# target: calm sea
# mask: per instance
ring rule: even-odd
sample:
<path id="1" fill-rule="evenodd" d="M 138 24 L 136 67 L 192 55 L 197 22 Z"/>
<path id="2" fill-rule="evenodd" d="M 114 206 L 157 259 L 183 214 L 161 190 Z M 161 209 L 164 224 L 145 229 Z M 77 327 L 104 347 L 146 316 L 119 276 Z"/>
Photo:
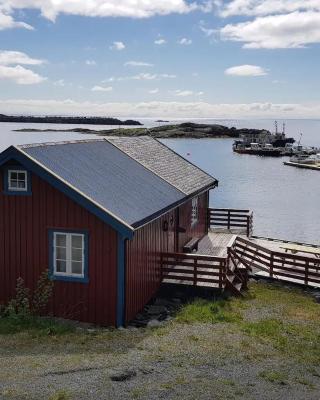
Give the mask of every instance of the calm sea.
<path id="1" fill-rule="evenodd" d="M 204 139 L 200 140 L 182 139 L 177 140 L 172 139 L 163 141 L 176 151 L 215 177 L 219 180 L 219 187 L 212 192 L 210 203 L 214 207 L 248 208 L 254 211 L 254 233 L 260 235 L 320 244 L 320 173 L 316 171 L 299 169 L 283 165 L 284 158 L 263 158 L 255 156 L 241 155 L 232 153 L 232 140 L 226 139 Z M 32 143 L 92 138 L 97 136 L 65 132 L 49 133 L 19 133 L 12 130 L 26 127 L 31 128 L 46 129 L 49 125 L 35 124 L 10 124 L 0 123 L 0 152 L 12 144 Z M 302 144 L 320 147 L 320 120 L 288 120 L 286 124 L 287 135 L 299 139 L 302 132 Z M 229 126 L 255 128 L 273 129 L 274 122 L 270 120 L 197 120 L 197 122 L 217 123 Z M 63 129 L 71 129 L 72 125 L 50 125 L 50 128 Z M 152 120 L 147 119 L 142 121 L 148 127 L 159 125 Z M 93 129 L 106 129 L 111 127 L 94 125 Z M 170 122 L 183 122 L 179 120 Z M 279 121 L 280 127 L 283 121 Z"/>

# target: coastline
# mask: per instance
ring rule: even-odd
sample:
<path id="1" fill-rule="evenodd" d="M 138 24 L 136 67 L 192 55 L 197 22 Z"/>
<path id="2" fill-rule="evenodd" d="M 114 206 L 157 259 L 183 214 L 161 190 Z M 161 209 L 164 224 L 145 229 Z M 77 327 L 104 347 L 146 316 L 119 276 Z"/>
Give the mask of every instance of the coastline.
<path id="1" fill-rule="evenodd" d="M 174 125 L 163 125 L 158 127 L 148 128 L 123 128 L 100 130 L 83 128 L 61 129 L 30 129 L 26 128 L 13 130 L 16 132 L 71 132 L 83 134 L 94 134 L 100 136 L 130 136 L 134 137 L 145 136 L 149 136 L 160 139 L 173 139 L 186 138 L 190 139 L 215 138 L 239 138 L 242 133 L 259 133 L 266 130 L 256 129 L 238 129 L 234 127 L 229 128 L 223 125 L 213 124 L 199 124 L 188 122 Z"/>

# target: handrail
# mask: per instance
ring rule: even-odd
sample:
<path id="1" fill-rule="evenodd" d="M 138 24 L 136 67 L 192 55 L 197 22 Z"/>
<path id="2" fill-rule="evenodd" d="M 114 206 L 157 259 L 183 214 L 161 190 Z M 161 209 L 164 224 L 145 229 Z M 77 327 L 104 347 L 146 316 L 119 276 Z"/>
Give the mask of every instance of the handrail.
<path id="1" fill-rule="evenodd" d="M 217 285 L 220 289 L 224 289 L 226 277 L 227 259 L 226 257 L 219 257 L 206 255 L 182 253 L 169 253 L 161 253 L 161 269 L 162 279 L 173 282 L 178 281 L 186 281 L 196 287 L 199 283 L 205 283 L 212 286 Z"/>
<path id="2" fill-rule="evenodd" d="M 243 265 L 247 267 L 249 266 L 267 273 L 272 278 L 276 278 L 280 280 L 291 280 L 306 284 L 315 283 L 320 284 L 320 260 L 314 257 L 291 254 L 284 252 L 271 250 L 241 237 L 237 236 L 236 238 L 228 249 L 228 254 L 237 254 L 238 258 Z"/>
<path id="3" fill-rule="evenodd" d="M 245 232 L 248 237 L 252 236 L 253 230 L 253 212 L 249 210 L 245 209 L 237 209 L 215 208 L 208 208 L 208 228 L 224 227 L 230 230 L 234 228 L 242 228 Z"/>

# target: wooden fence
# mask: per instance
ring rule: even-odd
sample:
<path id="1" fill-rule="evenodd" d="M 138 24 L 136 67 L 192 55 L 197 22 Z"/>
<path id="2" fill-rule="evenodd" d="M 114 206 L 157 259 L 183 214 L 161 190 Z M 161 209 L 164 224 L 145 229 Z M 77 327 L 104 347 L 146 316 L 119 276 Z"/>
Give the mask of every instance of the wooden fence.
<path id="1" fill-rule="evenodd" d="M 239 209 L 212 208 L 208 208 L 208 227 L 212 229 L 221 227 L 225 228 L 229 230 L 235 229 L 244 231 L 249 238 L 253 232 L 253 212 L 249 210 Z"/>
<path id="2" fill-rule="evenodd" d="M 287 280 L 298 283 L 311 284 L 320 284 L 320 258 L 304 256 L 271 250 L 240 237 L 236 237 L 232 244 L 228 249 L 228 255 L 242 264 L 255 272 L 255 270 L 263 271 L 265 275 L 271 278 L 277 278 L 281 280 Z"/>
<path id="3" fill-rule="evenodd" d="M 163 253 L 161 257 L 162 271 L 162 280 L 168 283 L 168 282 L 180 284 L 185 284 L 223 289 L 225 286 L 227 266 L 227 258 L 195 254 L 173 253 Z"/>

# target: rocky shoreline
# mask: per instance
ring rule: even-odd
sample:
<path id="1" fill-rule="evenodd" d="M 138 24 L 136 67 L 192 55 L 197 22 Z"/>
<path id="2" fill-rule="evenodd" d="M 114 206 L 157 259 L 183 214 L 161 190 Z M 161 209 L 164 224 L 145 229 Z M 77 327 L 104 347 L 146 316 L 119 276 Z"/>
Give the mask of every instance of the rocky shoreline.
<path id="1" fill-rule="evenodd" d="M 0 122 L 25 123 L 36 123 L 59 124 L 79 124 L 102 125 L 107 125 L 130 126 L 135 126 L 142 125 L 139 121 L 131 120 L 127 120 L 123 121 L 116 118 L 106 117 L 74 117 L 52 116 L 15 116 L 0 114 Z"/>
<path id="2" fill-rule="evenodd" d="M 30 129 L 26 128 L 17 130 L 14 131 L 23 132 L 73 132 L 85 134 L 95 134 L 101 136 L 130 136 L 135 137 L 147 135 L 156 138 L 164 139 L 175 138 L 192 138 L 196 139 L 207 138 L 239 138 L 241 134 L 249 134 L 247 133 L 258 134 L 266 131 L 263 130 L 255 129 L 238 129 L 234 127 L 229 128 L 225 126 L 217 124 L 200 124 L 188 122 L 174 125 L 166 125 L 150 128 L 124 128 L 116 129 L 100 130 L 81 128 L 76 128 L 64 130 L 60 129 Z"/>

